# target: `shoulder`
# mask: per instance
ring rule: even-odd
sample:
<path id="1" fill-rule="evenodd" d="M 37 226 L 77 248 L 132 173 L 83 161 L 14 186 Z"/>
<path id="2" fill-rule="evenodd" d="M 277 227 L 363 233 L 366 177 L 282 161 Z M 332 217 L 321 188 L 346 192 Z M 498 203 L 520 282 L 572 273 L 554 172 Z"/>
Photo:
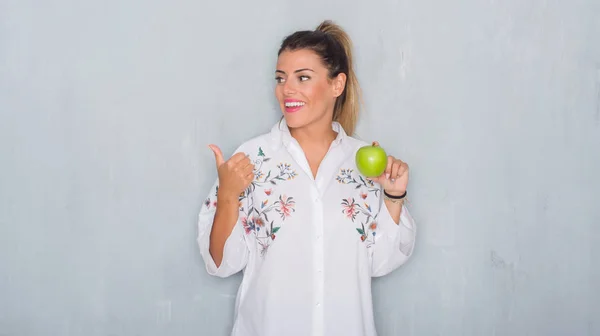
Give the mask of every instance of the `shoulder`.
<path id="1" fill-rule="evenodd" d="M 260 152 L 269 150 L 278 146 L 280 140 L 277 136 L 277 133 L 274 131 L 275 125 L 270 131 L 262 133 L 248 139 L 243 142 L 236 148 L 235 153 L 243 152 L 251 156 L 262 155 L 258 153 Z"/>
<path id="2" fill-rule="evenodd" d="M 236 149 L 234 153 L 242 152 L 249 155 L 257 155 L 257 151 L 260 149 L 264 150 L 265 147 L 271 146 L 273 142 L 268 134 L 263 134 L 256 136 L 245 141 L 239 145 Z"/>
<path id="3" fill-rule="evenodd" d="M 350 150 L 357 151 L 360 147 L 371 145 L 371 143 L 355 137 L 351 136 L 347 136 L 346 139 L 348 147 L 352 149 Z"/>

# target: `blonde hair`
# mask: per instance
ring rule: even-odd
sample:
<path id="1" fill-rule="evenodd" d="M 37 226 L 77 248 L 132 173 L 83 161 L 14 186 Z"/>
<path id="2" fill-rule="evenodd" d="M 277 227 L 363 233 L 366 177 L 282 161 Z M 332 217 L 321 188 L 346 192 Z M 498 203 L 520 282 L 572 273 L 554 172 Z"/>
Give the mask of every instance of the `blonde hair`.
<path id="1" fill-rule="evenodd" d="M 318 54 L 329 71 L 329 77 L 333 78 L 344 72 L 346 76 L 346 81 L 344 91 L 337 99 L 335 103 L 333 115 L 333 120 L 339 122 L 347 134 L 353 136 L 358 120 L 361 101 L 361 90 L 353 66 L 352 43 L 350 38 L 346 32 L 338 25 L 329 20 L 325 20 L 313 31 L 299 31 L 292 34 L 285 38 L 280 47 L 279 54 L 286 50 L 310 49 Z"/>

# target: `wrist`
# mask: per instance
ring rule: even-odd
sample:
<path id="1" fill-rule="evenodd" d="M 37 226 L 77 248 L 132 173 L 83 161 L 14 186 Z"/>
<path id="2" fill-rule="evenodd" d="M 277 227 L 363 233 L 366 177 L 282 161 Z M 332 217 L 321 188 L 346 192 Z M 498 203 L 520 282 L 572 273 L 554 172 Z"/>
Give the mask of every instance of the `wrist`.
<path id="1" fill-rule="evenodd" d="M 406 196 L 407 192 L 406 190 L 401 191 L 397 190 L 392 191 L 388 191 L 384 189 L 384 194 L 390 197 L 396 198 L 396 197 L 400 198 L 404 198 Z"/>
<path id="2" fill-rule="evenodd" d="M 393 192 L 391 193 L 385 190 L 383 191 L 385 200 L 391 201 L 393 203 L 403 203 L 405 198 L 407 194 L 407 192 L 406 190 L 402 193 Z"/>
<path id="3" fill-rule="evenodd" d="M 217 193 L 217 198 L 219 203 L 231 203 L 238 204 L 239 200 L 239 194 L 237 194 L 220 189 L 219 189 Z"/>

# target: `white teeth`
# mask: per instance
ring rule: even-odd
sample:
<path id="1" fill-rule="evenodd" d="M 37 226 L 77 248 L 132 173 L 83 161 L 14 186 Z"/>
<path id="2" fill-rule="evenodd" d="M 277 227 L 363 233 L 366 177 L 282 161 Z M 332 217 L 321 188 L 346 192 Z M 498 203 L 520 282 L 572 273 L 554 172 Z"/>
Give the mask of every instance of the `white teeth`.
<path id="1" fill-rule="evenodd" d="M 286 102 L 285 105 L 287 107 L 296 107 L 305 105 L 305 103 L 303 102 Z"/>

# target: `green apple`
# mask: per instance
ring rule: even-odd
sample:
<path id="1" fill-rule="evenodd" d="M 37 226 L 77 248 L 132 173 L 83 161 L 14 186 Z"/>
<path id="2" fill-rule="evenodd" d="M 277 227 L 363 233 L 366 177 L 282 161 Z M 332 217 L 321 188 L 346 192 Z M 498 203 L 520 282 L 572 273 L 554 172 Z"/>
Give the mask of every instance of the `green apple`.
<path id="1" fill-rule="evenodd" d="M 377 145 L 368 145 L 360 148 L 356 153 L 356 164 L 358 169 L 360 173 L 369 178 L 377 177 L 381 175 L 385 170 L 387 166 L 387 155 L 384 149 Z"/>

